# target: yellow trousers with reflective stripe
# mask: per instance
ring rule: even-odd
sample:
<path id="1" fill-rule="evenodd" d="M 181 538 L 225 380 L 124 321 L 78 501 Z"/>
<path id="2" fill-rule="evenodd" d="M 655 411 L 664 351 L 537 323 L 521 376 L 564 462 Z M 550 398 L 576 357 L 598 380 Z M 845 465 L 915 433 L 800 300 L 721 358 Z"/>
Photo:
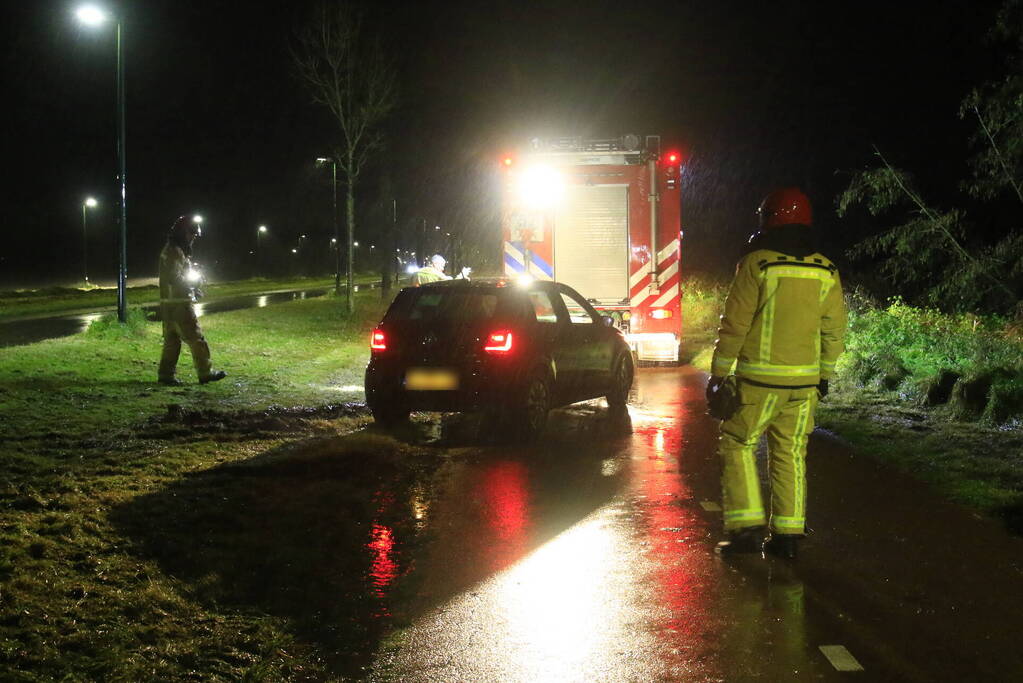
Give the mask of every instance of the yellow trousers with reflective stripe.
<path id="1" fill-rule="evenodd" d="M 805 463 L 807 440 L 814 427 L 814 414 L 818 399 L 817 387 L 790 389 L 758 387 L 739 380 L 741 407 L 732 417 L 722 423 L 718 450 L 723 466 L 722 478 L 724 521 L 726 531 L 765 525 L 768 521 L 762 500 L 760 482 L 756 469 L 755 454 L 762 435 L 767 434 L 771 493 L 769 522 L 773 532 L 784 534 L 804 534 L 806 492 Z"/>

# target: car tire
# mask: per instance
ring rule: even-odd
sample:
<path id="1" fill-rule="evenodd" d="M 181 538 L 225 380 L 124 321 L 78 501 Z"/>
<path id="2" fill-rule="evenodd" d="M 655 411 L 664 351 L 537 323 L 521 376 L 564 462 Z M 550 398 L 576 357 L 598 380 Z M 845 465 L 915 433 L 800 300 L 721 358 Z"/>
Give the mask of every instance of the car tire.
<path id="1" fill-rule="evenodd" d="M 609 408 L 613 410 L 621 410 L 626 407 L 630 391 L 634 380 L 635 368 L 631 353 L 622 353 L 612 366 L 611 383 L 606 398 Z"/>
<path id="2" fill-rule="evenodd" d="M 552 404 L 551 382 L 546 372 L 539 370 L 530 374 L 523 386 L 517 405 L 513 411 L 514 419 L 510 427 L 512 437 L 518 440 L 529 442 L 535 441 L 544 431 Z"/>

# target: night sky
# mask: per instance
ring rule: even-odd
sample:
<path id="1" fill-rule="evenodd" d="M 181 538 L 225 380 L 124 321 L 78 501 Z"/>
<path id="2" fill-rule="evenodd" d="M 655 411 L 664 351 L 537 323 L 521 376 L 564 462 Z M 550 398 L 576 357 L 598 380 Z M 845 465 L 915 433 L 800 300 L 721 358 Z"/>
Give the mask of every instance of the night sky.
<path id="1" fill-rule="evenodd" d="M 690 270 L 725 270 L 754 226 L 753 212 L 763 193 L 781 184 L 805 186 L 836 253 L 873 226 L 862 221 L 838 221 L 831 206 L 853 170 L 869 165 L 874 143 L 899 164 L 918 169 L 938 196 L 964 175 L 965 144 L 971 127 L 956 117 L 959 102 L 972 86 L 998 75 L 1001 62 L 984 40 L 999 3 L 956 1 L 883 3 L 781 2 L 592 2 L 374 3 L 374 27 L 402 73 L 402 104 L 388 125 L 389 146 L 378 154 L 360 195 L 359 241 L 369 242 L 382 219 L 380 177 L 390 177 L 403 225 L 423 218 L 478 243 L 497 245 L 490 169 L 503 152 L 535 136 L 659 134 L 688 159 L 683 199 L 684 262 Z M 267 223 L 272 235 L 265 248 L 283 253 L 303 234 L 325 249 L 332 233 L 328 176 L 311 163 L 337 140 L 329 116 L 313 105 L 292 72 L 287 45 L 313 2 L 150 1 L 121 3 L 126 29 L 129 277 L 151 276 L 167 228 L 178 214 L 199 212 L 207 218 L 206 235 L 195 251 L 217 277 L 251 276 L 256 225 Z M 5 236 L 0 242 L 0 287 L 75 278 L 81 263 L 81 201 L 92 193 L 102 204 L 90 217 L 90 258 L 95 279 L 112 279 L 115 271 L 116 159 L 114 30 L 81 27 L 73 17 L 73 2 L 4 0 L 2 22 L 7 174 L 4 182 Z"/>

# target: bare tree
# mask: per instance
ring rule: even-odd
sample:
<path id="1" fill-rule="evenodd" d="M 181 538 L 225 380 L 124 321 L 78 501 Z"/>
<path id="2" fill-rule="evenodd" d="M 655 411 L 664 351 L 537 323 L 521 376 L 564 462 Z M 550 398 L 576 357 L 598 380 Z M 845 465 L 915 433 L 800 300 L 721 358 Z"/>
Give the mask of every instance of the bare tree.
<path id="1" fill-rule="evenodd" d="M 355 189 L 362 171 L 372 152 L 380 146 L 382 139 L 381 124 L 397 104 L 397 71 L 377 41 L 368 36 L 365 9 L 352 2 L 344 0 L 321 4 L 307 24 L 299 30 L 291 52 L 300 79 L 306 84 L 314 102 L 326 106 L 338 123 L 341 135 L 340 144 L 334 155 L 346 185 L 347 271 L 348 275 L 347 306 L 349 312 L 353 311 L 353 267 L 355 212 Z"/>

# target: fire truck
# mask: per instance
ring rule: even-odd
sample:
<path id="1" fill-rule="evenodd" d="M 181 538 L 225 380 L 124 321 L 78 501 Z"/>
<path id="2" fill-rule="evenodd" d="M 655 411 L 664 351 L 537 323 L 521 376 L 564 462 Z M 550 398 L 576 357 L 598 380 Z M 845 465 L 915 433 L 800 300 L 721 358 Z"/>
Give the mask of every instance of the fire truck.
<path id="1" fill-rule="evenodd" d="M 639 362 L 678 362 L 681 331 L 680 282 L 681 205 L 680 200 L 680 153 L 660 150 L 660 137 L 628 135 L 616 139 L 588 140 L 579 139 L 533 140 L 526 149 L 502 157 L 502 219 L 504 272 L 508 276 L 560 281 L 579 291 L 595 308 L 622 329 Z"/>

